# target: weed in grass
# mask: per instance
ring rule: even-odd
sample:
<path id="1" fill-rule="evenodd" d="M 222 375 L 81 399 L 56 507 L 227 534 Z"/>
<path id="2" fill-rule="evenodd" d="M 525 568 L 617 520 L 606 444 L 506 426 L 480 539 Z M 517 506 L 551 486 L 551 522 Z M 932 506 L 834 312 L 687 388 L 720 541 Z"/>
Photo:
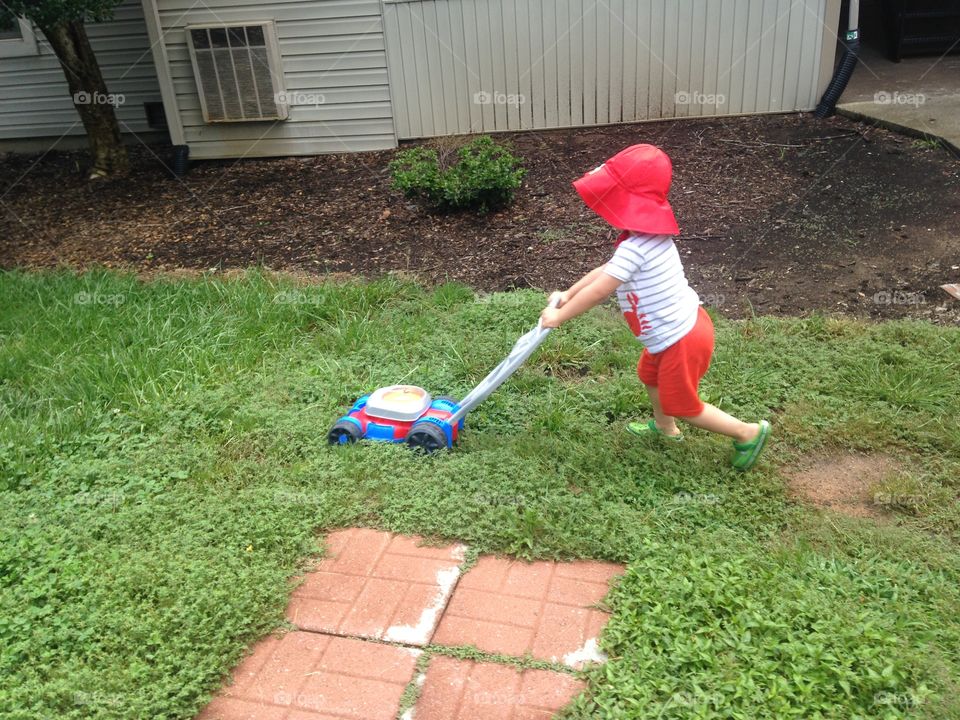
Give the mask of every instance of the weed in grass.
<path id="1" fill-rule="evenodd" d="M 556 228 L 548 228 L 539 232 L 537 237 L 542 243 L 550 244 L 564 242 L 577 241 L 587 238 L 607 235 L 610 231 L 609 227 L 601 224 L 580 222 L 566 225 Z"/>
<path id="2" fill-rule="evenodd" d="M 560 230 L 551 229 L 547 229 L 540 232 L 538 236 L 541 241 L 547 243 L 552 243 L 564 240 L 566 236 L 564 232 Z"/>
<path id="3" fill-rule="evenodd" d="M 912 147 L 918 149 L 935 150 L 941 147 L 941 142 L 938 138 L 932 137 L 924 137 L 913 140 L 911 144 Z"/>

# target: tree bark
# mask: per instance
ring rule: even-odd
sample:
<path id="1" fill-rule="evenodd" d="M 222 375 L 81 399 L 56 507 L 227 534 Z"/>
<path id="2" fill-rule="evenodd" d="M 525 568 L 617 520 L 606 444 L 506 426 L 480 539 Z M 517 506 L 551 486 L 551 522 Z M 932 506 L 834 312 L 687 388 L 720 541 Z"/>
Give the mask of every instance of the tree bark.
<path id="1" fill-rule="evenodd" d="M 41 29 L 57 56 L 67 80 L 70 94 L 86 131 L 93 160 L 90 178 L 122 173 L 128 168 L 128 158 L 121 136 L 114 108 L 123 102 L 122 96 L 113 96 L 109 94 L 97 61 L 90 44 L 82 21 L 76 20 Z"/>

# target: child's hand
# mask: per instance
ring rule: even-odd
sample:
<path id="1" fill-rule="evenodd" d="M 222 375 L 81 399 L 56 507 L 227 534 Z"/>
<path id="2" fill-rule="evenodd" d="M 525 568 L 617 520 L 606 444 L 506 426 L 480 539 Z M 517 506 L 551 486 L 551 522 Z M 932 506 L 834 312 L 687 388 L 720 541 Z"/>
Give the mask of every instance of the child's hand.
<path id="1" fill-rule="evenodd" d="M 549 297 L 548 303 L 554 303 L 556 300 L 556 307 L 562 307 L 569 299 L 569 291 L 554 291 Z"/>
<path id="2" fill-rule="evenodd" d="M 545 328 L 557 328 L 563 323 L 562 315 L 558 309 L 547 307 L 542 311 L 540 320 L 541 322 L 541 326 Z"/>

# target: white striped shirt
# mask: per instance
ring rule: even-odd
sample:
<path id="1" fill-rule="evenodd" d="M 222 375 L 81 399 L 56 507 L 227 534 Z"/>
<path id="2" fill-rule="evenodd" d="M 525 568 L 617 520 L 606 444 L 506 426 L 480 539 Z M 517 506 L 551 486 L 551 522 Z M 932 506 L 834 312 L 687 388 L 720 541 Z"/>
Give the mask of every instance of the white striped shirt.
<path id="1" fill-rule="evenodd" d="M 632 331 L 650 353 L 659 353 L 678 341 L 694 327 L 698 315 L 699 297 L 687 282 L 678 251 L 671 237 L 667 235 L 646 235 L 634 234 L 620 242 L 613 256 L 603 271 L 622 282 L 617 291 L 620 307 Z"/>

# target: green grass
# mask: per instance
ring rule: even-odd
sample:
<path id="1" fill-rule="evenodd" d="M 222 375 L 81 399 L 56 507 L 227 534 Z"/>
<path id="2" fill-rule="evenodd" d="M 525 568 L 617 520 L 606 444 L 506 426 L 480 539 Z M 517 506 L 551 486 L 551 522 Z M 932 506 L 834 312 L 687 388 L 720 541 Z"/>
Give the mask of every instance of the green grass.
<path id="1" fill-rule="evenodd" d="M 634 370 L 638 348 L 612 309 L 601 308 L 554 334 L 536 356 L 470 417 L 458 451 L 424 459 L 392 445 L 327 448 L 325 430 L 354 398 L 381 385 L 402 381 L 461 396 L 495 364 L 536 317 L 544 298 L 530 291 L 481 297 L 452 284 L 429 291 L 398 281 L 303 286 L 253 273 L 241 280 L 141 281 L 115 274 L 0 274 L 0 716 L 7 718 L 189 718 L 200 708 L 250 643 L 281 624 L 291 576 L 322 551 L 322 531 L 355 524 L 467 541 L 475 552 L 506 552 L 533 558 L 589 557 L 628 563 L 627 573 L 609 600 L 614 614 L 602 641 L 612 660 L 588 674 L 589 690 L 567 712 L 575 718 L 960 718 L 960 569 L 957 479 L 960 475 L 960 330 L 903 322 L 868 325 L 825 317 L 717 322 L 718 351 L 702 390 L 709 400 L 748 418 L 772 416 L 776 439 L 756 471 L 743 475 L 728 468 L 726 442 L 691 429 L 683 446 L 647 447 L 622 432 L 623 422 L 649 412 Z M 780 466 L 835 447 L 893 453 L 911 470 L 884 490 L 913 499 L 882 525 L 817 513 L 787 500 Z"/>

